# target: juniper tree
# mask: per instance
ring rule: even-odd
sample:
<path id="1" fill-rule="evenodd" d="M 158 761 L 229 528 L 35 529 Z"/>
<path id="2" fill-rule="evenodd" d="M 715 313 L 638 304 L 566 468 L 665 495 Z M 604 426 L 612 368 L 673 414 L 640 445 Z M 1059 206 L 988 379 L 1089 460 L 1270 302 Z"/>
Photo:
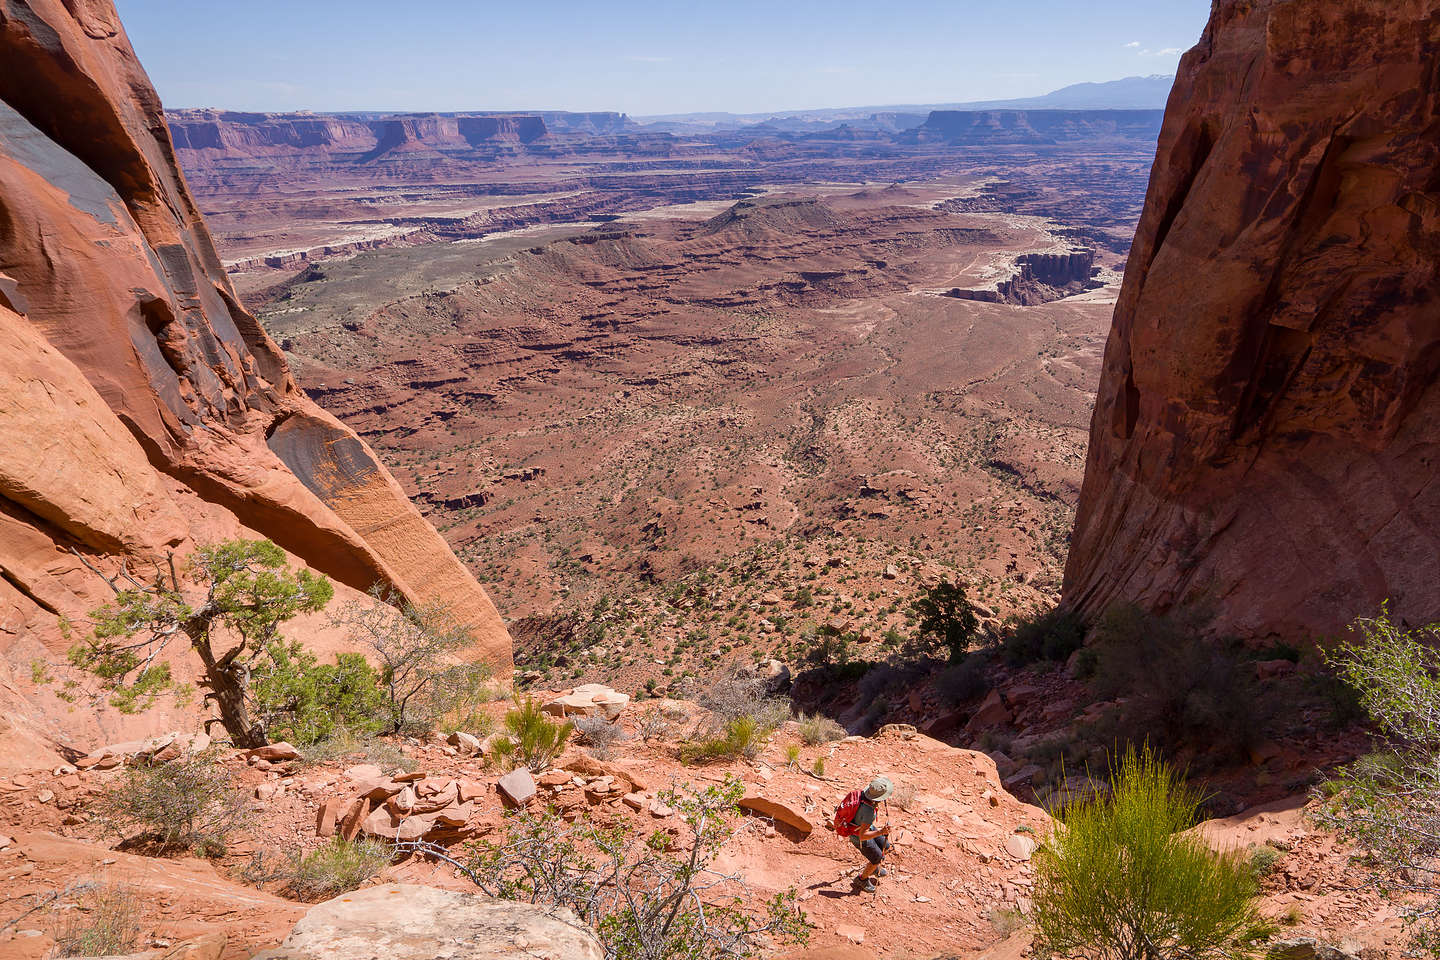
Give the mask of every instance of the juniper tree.
<path id="1" fill-rule="evenodd" d="M 266 727 L 253 708 L 252 673 L 274 645 L 284 642 L 279 627 L 299 614 L 322 610 L 334 595 L 330 580 L 307 569 L 291 570 L 282 549 L 269 540 L 238 539 L 200 548 L 189 561 L 183 579 L 172 562 L 147 584 L 127 572 L 107 581 L 115 592 L 114 601 L 92 612 L 94 634 L 70 649 L 71 662 L 94 673 L 113 694 L 112 701 L 123 710 L 143 709 L 170 683 L 170 669 L 160 656 L 179 638 L 189 645 L 203 668 L 198 683 L 218 711 L 218 720 L 236 746 L 250 748 L 268 743 Z M 185 580 L 198 587 L 199 599 L 187 599 Z"/>

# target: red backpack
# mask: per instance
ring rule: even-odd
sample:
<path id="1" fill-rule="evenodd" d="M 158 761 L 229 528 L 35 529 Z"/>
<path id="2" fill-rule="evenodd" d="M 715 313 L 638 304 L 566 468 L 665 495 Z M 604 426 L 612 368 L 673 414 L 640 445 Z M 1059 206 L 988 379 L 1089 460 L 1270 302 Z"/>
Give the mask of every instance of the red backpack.
<path id="1" fill-rule="evenodd" d="M 842 837 L 849 837 L 858 834 L 859 828 L 852 822 L 862 801 L 862 789 L 857 788 L 846 795 L 842 802 L 836 809 L 832 826 L 835 833 Z"/>

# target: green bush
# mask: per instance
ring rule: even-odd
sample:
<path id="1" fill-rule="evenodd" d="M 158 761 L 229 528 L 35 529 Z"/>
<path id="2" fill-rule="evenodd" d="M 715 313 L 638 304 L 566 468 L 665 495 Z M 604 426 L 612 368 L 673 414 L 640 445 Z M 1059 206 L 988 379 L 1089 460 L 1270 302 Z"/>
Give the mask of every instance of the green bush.
<path id="1" fill-rule="evenodd" d="M 351 842 L 336 836 L 327 844 L 302 856 L 297 856 L 289 872 L 288 889 L 299 899 L 307 901 L 320 901 L 357 888 L 365 881 L 378 874 L 390 863 L 394 855 L 393 847 L 386 842 L 366 837 Z"/>
<path id="2" fill-rule="evenodd" d="M 517 694 L 512 709 L 506 713 L 503 723 L 506 732 L 496 737 L 492 748 L 507 770 L 523 766 L 535 772 L 542 772 L 562 751 L 575 726 L 568 721 L 554 722 L 546 716 L 537 700 L 527 697 L 522 701 Z"/>
<path id="3" fill-rule="evenodd" d="M 1240 852 L 1216 853 L 1188 829 L 1196 823 L 1199 797 L 1147 748 L 1138 753 L 1129 749 L 1112 772 L 1110 795 L 1094 799 L 1076 798 L 1064 804 L 1060 825 L 1035 853 L 1034 922 L 1036 929 L 1035 948 L 1040 955 L 1089 957 L 1098 960 L 1161 960 L 1172 956 L 1194 960 L 1237 960 L 1257 954 L 1259 941 L 1271 931 L 1255 909 L 1256 881 L 1249 863 Z"/>
<path id="4" fill-rule="evenodd" d="M 765 955 L 807 942 L 810 927 L 794 888 L 746 905 L 743 882 L 713 865 L 731 829 L 745 787 L 734 778 L 699 789 L 661 792 L 658 799 L 674 808 L 684 826 L 677 836 L 659 831 L 648 834 L 609 824 L 597 825 L 584 816 L 573 824 L 565 821 L 553 807 L 537 814 L 524 809 L 506 818 L 503 836 L 478 842 L 462 871 L 488 896 L 567 908 L 598 936 L 605 957 L 614 960 L 737 960 Z"/>
<path id="5" fill-rule="evenodd" d="M 755 719 L 749 716 L 740 716 L 727 721 L 719 734 L 684 744 L 680 749 L 680 759 L 682 763 L 702 763 L 744 757 L 748 759 L 757 756 L 766 732 Z"/>
<path id="6" fill-rule="evenodd" d="M 1409 928 L 1414 949 L 1440 957 L 1440 877 L 1434 869 L 1440 854 L 1440 623 L 1409 629 L 1392 619 L 1386 604 L 1375 617 L 1357 619 L 1349 628 L 1356 639 L 1338 646 L 1330 658 L 1331 666 L 1353 691 L 1378 737 L 1375 752 L 1336 772 L 1320 788 L 1314 818 L 1320 826 L 1337 832 L 1366 853 L 1357 860 L 1372 887 L 1402 900 L 1397 909 Z"/>
<path id="7" fill-rule="evenodd" d="M 253 712 L 273 739 L 284 740 L 296 745 L 309 745 L 329 739 L 342 728 L 357 736 L 373 735 L 385 727 L 385 698 L 379 686 L 376 672 L 359 653 L 338 653 L 334 664 L 320 664 L 314 654 L 296 642 L 273 644 L 268 657 L 252 677 Z"/>
<path id="8" fill-rule="evenodd" d="M 247 820 L 247 804 L 233 777 L 212 754 L 180 757 L 162 765 L 128 767 L 123 777 L 101 795 L 96 806 L 97 818 L 112 833 L 134 841 L 153 842 L 165 848 L 185 848 L 204 855 L 223 855 L 229 835 Z"/>
<path id="9" fill-rule="evenodd" d="M 914 610 L 919 618 L 918 628 L 921 637 L 945 648 L 951 661 L 957 661 L 963 657 L 974 640 L 978 629 L 978 619 L 966 596 L 964 587 L 956 583 L 942 582 L 927 589 L 914 603 Z"/>
<path id="10" fill-rule="evenodd" d="M 990 688 L 988 677 L 990 658 L 980 653 L 971 653 L 959 661 L 949 665 L 937 674 L 933 682 L 936 691 L 944 702 L 951 706 L 958 706 L 976 699 L 988 692 Z"/>
<path id="11" fill-rule="evenodd" d="M 1042 661 L 1063 662 L 1082 647 L 1085 635 L 1085 626 L 1082 620 L 1072 612 L 1057 607 L 1043 613 L 1026 618 L 1013 618 L 1008 626 L 1008 630 L 999 643 L 1000 654 L 1010 666 L 1021 666 Z"/>
<path id="12" fill-rule="evenodd" d="M 477 713 L 478 704 L 490 701 L 492 672 L 487 665 L 453 662 L 475 642 L 470 630 L 440 601 L 416 606 L 393 588 L 377 585 L 371 589 L 369 602 L 346 604 L 333 620 L 356 643 L 371 649 L 379 666 L 378 679 L 388 720 L 387 732 L 421 734 L 430 732 L 443 717 L 453 727 L 465 726 Z"/>
<path id="13" fill-rule="evenodd" d="M 1097 624 L 1091 646 L 1097 657 L 1092 683 L 1096 693 L 1105 698 L 1125 698 L 1115 717 L 1116 727 L 1107 734 L 1131 745 L 1148 741 L 1166 752 L 1190 746 L 1209 751 L 1219 759 L 1239 758 L 1262 739 L 1270 715 L 1267 701 L 1260 696 L 1254 666 L 1234 639 L 1209 639 L 1200 632 L 1202 620 L 1193 614 L 1167 617 L 1150 614 L 1131 606 L 1121 605 L 1110 608 Z"/>

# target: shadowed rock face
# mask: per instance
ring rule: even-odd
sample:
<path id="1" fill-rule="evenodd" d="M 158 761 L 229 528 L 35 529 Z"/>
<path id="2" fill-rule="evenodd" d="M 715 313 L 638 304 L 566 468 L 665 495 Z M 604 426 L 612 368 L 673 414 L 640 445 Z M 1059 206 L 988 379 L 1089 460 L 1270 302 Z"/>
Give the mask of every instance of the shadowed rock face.
<path id="1" fill-rule="evenodd" d="M 1147 197 L 1110 335 L 1092 427 L 1087 469 L 1065 581 L 1065 601 L 1091 615 L 1117 599 L 1160 609 L 1202 600 L 1219 614 L 1217 627 L 1253 636 L 1331 633 L 1387 598 L 1410 620 L 1440 619 L 1440 391 L 1435 382 L 1440 359 L 1440 75 L 1440 5 L 1433 0 L 1221 1 L 1199 44 L 1184 57 L 1168 107 Z"/>
<path id="2" fill-rule="evenodd" d="M 100 567 L 150 562 L 226 535 L 268 535 L 304 563 L 356 589 L 389 582 L 417 601 L 442 597 L 474 627 L 479 655 L 508 670 L 509 638 L 494 606 L 361 440 L 300 393 L 280 351 L 236 297 L 176 166 L 159 103 L 107 0 L 0 0 L 0 314 L 0 654 L 57 648 L 56 615 L 78 619 L 105 597 L 104 585 L 70 551 L 79 551 Z"/>

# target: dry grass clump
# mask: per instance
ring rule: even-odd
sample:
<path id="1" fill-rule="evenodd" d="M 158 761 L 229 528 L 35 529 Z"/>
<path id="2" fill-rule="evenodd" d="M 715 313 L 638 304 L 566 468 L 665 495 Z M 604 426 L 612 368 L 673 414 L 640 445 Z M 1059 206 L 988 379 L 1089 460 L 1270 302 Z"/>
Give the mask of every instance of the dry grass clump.
<path id="1" fill-rule="evenodd" d="M 349 842 L 338 836 L 332 838 L 331 842 L 303 856 L 295 858 L 289 871 L 289 889 L 299 900 L 320 901 L 357 888 L 365 881 L 380 873 L 393 859 L 394 851 L 390 843 L 366 837 Z"/>
<path id="2" fill-rule="evenodd" d="M 831 718 L 821 715 L 812 715 L 808 716 L 802 713 L 798 719 L 799 731 L 802 739 L 807 745 L 814 746 L 843 739 L 847 734 L 845 728 Z"/>
<path id="3" fill-rule="evenodd" d="M 79 888 L 80 895 L 73 908 L 68 910 L 55 933 L 55 957 L 95 957 L 131 953 L 140 937 L 140 900 L 134 888 L 118 884 L 105 882 L 85 885 Z"/>

